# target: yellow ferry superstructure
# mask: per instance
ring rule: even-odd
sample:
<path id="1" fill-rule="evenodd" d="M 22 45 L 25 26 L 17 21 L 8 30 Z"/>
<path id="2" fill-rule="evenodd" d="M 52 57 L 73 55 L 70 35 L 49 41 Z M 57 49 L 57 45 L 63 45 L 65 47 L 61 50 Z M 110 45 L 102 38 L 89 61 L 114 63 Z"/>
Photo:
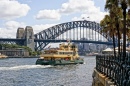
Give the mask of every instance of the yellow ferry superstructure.
<path id="1" fill-rule="evenodd" d="M 63 64 L 79 64 L 77 63 L 82 64 L 83 63 L 83 59 L 80 58 L 78 54 L 78 49 L 76 45 L 74 44 L 69 43 L 67 44 L 63 43 L 59 45 L 59 48 L 51 48 L 47 50 L 44 50 L 43 54 L 40 55 L 40 60 L 38 59 L 36 63 L 37 64 L 43 64 L 41 63 L 45 64 L 43 63 L 49 64 L 54 64 L 55 65 L 60 64 L 58 65 Z"/>

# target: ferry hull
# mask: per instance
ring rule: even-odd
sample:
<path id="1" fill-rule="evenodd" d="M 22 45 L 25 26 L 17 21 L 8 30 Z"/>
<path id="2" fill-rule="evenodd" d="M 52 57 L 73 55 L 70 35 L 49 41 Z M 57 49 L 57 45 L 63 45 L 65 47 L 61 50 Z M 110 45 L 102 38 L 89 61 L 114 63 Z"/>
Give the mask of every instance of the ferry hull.
<path id="1" fill-rule="evenodd" d="M 83 59 L 73 60 L 74 61 L 68 60 L 49 60 L 47 61 L 43 59 L 37 59 L 36 64 L 39 65 L 63 65 L 76 64 L 83 64 L 84 60 L 83 62 Z"/>

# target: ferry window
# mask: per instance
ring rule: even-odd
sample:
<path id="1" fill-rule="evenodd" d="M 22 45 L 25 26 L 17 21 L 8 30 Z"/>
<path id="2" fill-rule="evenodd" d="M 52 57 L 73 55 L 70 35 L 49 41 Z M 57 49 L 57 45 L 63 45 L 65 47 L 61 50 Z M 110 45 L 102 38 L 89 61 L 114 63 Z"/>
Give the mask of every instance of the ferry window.
<path id="1" fill-rule="evenodd" d="M 60 54 L 63 54 L 63 52 L 60 52 Z"/>
<path id="2" fill-rule="evenodd" d="M 77 47 L 74 45 L 70 47 L 72 48 L 72 49 Z"/>
<path id="3" fill-rule="evenodd" d="M 68 48 L 68 46 L 64 46 L 64 48 Z"/>

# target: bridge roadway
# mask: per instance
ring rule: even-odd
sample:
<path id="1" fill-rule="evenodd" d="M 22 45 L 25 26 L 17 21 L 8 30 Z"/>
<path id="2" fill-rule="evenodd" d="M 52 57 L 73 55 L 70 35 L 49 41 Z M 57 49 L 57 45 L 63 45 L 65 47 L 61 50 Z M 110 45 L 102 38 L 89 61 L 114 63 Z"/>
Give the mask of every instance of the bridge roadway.
<path id="1" fill-rule="evenodd" d="M 110 42 L 107 42 L 97 41 L 83 40 L 71 40 L 71 42 L 85 43 L 90 43 L 101 44 L 112 45 L 114 43 Z M 51 42 L 55 43 L 62 42 L 66 42 L 66 40 L 64 38 L 63 40 L 57 39 L 50 39 L 46 40 L 45 38 L 45 40 L 41 39 L 43 40 L 39 39 L 34 39 L 34 42 L 49 42 L 53 43 Z M 12 41 L 16 42 L 23 41 L 21 42 L 25 41 L 25 39 L 21 39 L 9 38 L 0 38 L 0 41 L 8 41 L 6 42 Z"/>

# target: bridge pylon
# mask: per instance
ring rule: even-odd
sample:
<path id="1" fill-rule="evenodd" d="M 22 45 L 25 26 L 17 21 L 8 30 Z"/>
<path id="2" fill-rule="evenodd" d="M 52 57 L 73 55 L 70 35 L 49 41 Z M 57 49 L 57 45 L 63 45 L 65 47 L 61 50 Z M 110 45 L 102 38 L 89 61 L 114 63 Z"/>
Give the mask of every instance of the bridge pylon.
<path id="1" fill-rule="evenodd" d="M 24 37 L 24 28 L 18 28 L 17 31 L 16 35 L 16 39 L 23 39 Z"/>
<path id="2" fill-rule="evenodd" d="M 24 45 L 32 49 L 33 52 L 34 50 L 35 43 L 34 40 L 34 35 L 33 28 L 30 26 L 26 26 L 24 33 L 24 38 L 25 40 Z"/>

